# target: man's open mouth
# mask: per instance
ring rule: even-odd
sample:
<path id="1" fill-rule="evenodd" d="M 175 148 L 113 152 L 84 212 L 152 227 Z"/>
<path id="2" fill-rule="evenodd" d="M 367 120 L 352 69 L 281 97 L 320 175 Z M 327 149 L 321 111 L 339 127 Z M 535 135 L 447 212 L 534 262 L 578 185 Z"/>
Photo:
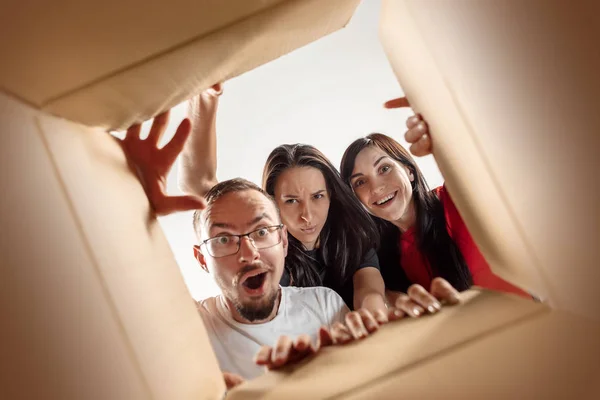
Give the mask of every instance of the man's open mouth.
<path id="1" fill-rule="evenodd" d="M 242 284 L 245 287 L 251 290 L 256 290 L 260 288 L 261 288 L 265 281 L 267 274 L 267 272 L 265 271 L 249 277 L 244 280 Z"/>

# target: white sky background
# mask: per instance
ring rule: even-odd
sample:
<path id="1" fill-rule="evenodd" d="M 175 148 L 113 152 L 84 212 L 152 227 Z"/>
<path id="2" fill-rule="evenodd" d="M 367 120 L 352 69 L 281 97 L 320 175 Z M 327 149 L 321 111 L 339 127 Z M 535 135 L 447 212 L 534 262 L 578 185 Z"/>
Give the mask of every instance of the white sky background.
<path id="1" fill-rule="evenodd" d="M 338 167 L 344 150 L 354 139 L 372 132 L 386 133 L 404 144 L 405 119 L 412 114 L 410 110 L 384 110 L 382 102 L 402 95 L 402 91 L 392 72 L 378 39 L 380 0 L 363 0 L 347 27 L 276 60 L 225 83 L 217 120 L 218 150 L 218 180 L 243 177 L 260 185 L 262 169 L 270 151 L 280 144 L 300 142 L 313 145 L 319 149 Z M 191 224 L 192 213 L 180 213 L 159 219 L 192 296 L 199 299 L 218 294 L 218 289 L 210 276 L 201 269 L 193 257 L 192 245 L 197 243 Z M 432 156 L 417 159 L 431 187 L 440 186 L 443 181 Z M 186 105 L 182 104 L 172 110 L 170 124 L 164 140 L 169 140 L 181 120 L 185 117 Z M 168 178 L 169 194 L 180 194 L 177 184 L 177 165 Z M 145 122 L 144 127 L 147 133 L 151 122 Z"/>

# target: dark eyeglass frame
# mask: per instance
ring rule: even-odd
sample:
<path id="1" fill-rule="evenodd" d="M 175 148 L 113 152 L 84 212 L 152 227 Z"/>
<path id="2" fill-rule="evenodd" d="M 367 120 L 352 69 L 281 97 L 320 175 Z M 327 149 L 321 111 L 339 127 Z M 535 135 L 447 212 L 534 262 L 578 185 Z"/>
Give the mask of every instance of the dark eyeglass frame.
<path id="1" fill-rule="evenodd" d="M 216 236 L 203 240 L 199 247 L 205 246 L 210 256 L 214 258 L 221 258 L 237 254 L 240 250 L 241 242 L 243 237 L 248 237 L 254 247 L 259 250 L 270 248 L 275 246 L 281 243 L 282 239 L 281 230 L 284 226 L 284 224 L 273 225 L 265 226 L 258 228 L 250 232 L 243 234 L 228 234 Z M 218 256 L 214 256 L 206 243 L 218 239 L 225 236 L 231 238 L 236 237 L 238 238 L 237 244 L 237 248 L 235 252 L 226 255 Z M 273 233 L 277 232 L 279 236 L 279 241 L 272 245 L 265 247 L 258 248 L 254 240 L 249 236 L 263 229 L 274 229 Z"/>

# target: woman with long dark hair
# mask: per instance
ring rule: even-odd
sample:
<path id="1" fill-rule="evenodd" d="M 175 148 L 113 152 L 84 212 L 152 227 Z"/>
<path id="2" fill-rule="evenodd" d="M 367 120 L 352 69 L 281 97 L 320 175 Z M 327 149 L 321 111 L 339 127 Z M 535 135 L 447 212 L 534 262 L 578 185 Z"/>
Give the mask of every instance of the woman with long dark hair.
<path id="1" fill-rule="evenodd" d="M 373 310 L 385 308 L 383 280 L 378 270 L 379 264 L 375 249 L 378 245 L 378 231 L 370 217 L 341 179 L 339 173 L 329 160 L 315 147 L 302 144 L 287 144 L 276 147 L 269 155 L 263 171 L 263 189 L 275 199 L 289 234 L 289 246 L 284 275 L 280 284 L 305 287 L 318 286 L 327 286 L 338 292 L 350 307 L 358 308 L 362 307 Z"/>
<path id="2" fill-rule="evenodd" d="M 403 292 L 413 282 L 428 288 L 435 277 L 443 277 L 459 290 L 465 290 L 474 284 L 491 289 L 518 294 L 531 299 L 530 295 L 494 274 L 470 235 L 445 186 L 430 190 L 420 170 L 407 150 L 391 137 L 378 133 L 374 133 L 356 140 L 345 150 L 340 169 L 342 178 L 355 196 L 372 216 L 379 229 L 381 244 L 378 254 L 381 264 L 381 270 L 387 290 Z M 426 145 L 431 146 L 426 124 L 417 117 L 411 117 L 407 123 L 408 127 L 407 138 L 413 138 L 419 155 L 427 154 Z"/>

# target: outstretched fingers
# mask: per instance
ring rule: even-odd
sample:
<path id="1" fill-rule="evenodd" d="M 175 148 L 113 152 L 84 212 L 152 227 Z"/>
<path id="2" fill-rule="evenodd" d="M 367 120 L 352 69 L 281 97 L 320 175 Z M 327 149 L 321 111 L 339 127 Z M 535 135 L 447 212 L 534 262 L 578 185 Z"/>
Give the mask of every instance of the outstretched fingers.
<path id="1" fill-rule="evenodd" d="M 165 131 L 169 121 L 170 111 L 165 111 L 154 118 L 149 134 L 146 140 L 157 146 Z"/>

